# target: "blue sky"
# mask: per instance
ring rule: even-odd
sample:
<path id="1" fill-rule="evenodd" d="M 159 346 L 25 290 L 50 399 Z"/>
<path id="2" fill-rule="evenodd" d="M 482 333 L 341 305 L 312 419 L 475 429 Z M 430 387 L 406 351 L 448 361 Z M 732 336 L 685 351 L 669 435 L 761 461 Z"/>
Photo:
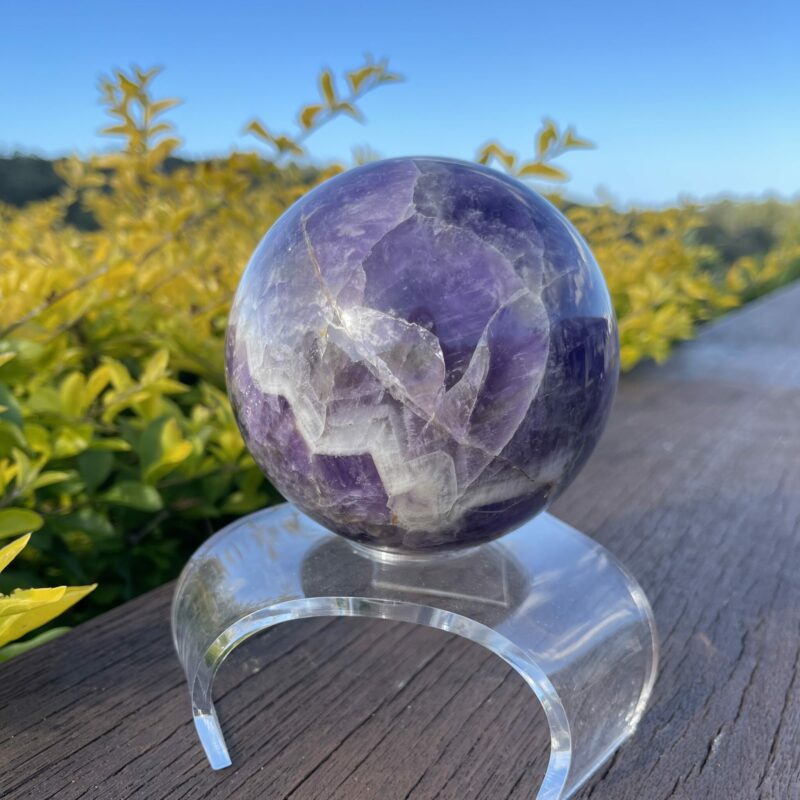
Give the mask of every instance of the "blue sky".
<path id="1" fill-rule="evenodd" d="M 0 152 L 19 150 L 51 155 L 108 146 L 96 133 L 104 122 L 95 90 L 97 75 L 115 66 L 164 64 L 166 70 L 155 85 L 159 94 L 180 96 L 186 103 L 172 114 L 190 156 L 254 147 L 256 141 L 241 135 L 243 124 L 255 114 L 274 128 L 290 128 L 297 107 L 316 98 L 316 73 L 324 64 L 338 71 L 357 65 L 364 50 L 390 58 L 390 64 L 407 76 L 407 83 L 381 88 L 363 101 L 367 125 L 339 119 L 309 141 L 317 158 L 349 157 L 352 145 L 368 144 L 382 155 L 428 154 L 470 158 L 488 138 L 496 137 L 512 148 L 529 154 L 541 116 L 549 115 L 597 142 L 598 150 L 570 154 L 563 162 L 573 175 L 568 191 L 587 198 L 601 186 L 620 202 L 659 204 L 683 195 L 706 197 L 722 193 L 795 195 L 800 189 L 800 6 L 796 0 L 697 0 L 601 2 L 473 2 L 361 1 L 333 2 L 227 0 L 223 2 L 0 0 Z"/>

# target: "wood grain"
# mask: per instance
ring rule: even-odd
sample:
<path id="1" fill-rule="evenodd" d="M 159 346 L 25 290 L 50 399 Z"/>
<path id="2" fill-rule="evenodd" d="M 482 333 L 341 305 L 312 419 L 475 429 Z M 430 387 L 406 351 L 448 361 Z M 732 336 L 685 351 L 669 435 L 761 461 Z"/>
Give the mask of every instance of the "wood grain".
<path id="1" fill-rule="evenodd" d="M 734 313 L 679 350 L 666 366 L 642 368 L 624 380 L 607 433 L 586 469 L 552 511 L 612 549 L 638 577 L 654 606 L 663 644 L 661 671 L 652 702 L 638 733 L 579 795 L 584 800 L 731 800 L 800 800 L 800 284 Z M 497 798 L 533 798 L 544 771 L 549 748 L 543 715 L 520 679 L 499 660 L 473 644 L 444 633 L 401 624 L 362 620 L 315 620 L 283 624 L 243 645 L 221 671 L 217 684 L 218 707 L 236 766 L 216 774 L 208 769 L 191 724 L 187 690 L 169 639 L 170 585 L 84 625 L 65 637 L 0 667 L 0 797 L 10 800 L 264 798 L 359 800 Z"/>

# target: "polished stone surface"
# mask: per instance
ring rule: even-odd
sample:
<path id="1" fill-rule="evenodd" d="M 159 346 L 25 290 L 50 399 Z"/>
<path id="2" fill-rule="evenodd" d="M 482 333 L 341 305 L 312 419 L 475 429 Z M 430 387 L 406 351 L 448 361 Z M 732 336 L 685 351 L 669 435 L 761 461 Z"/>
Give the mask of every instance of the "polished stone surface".
<path id="1" fill-rule="evenodd" d="M 302 198 L 277 221 L 257 248 L 243 276 L 231 311 L 226 350 L 227 383 L 233 406 L 249 450 L 278 490 L 313 518 L 342 535 L 383 548 L 414 551 L 463 546 L 491 539 L 516 527 L 547 506 L 569 483 L 591 452 L 605 424 L 618 380 L 618 345 L 615 319 L 604 280 L 589 250 L 574 228 L 551 204 L 521 184 L 484 167 L 445 159 L 405 158 L 374 163 L 339 175 Z"/>

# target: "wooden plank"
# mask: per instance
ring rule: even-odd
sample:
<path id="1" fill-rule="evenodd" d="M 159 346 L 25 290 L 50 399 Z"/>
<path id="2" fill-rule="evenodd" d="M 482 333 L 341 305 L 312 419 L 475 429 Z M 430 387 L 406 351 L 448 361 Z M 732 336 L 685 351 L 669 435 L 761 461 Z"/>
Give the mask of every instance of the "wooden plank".
<path id="1" fill-rule="evenodd" d="M 641 369 L 624 380 L 609 429 L 586 470 L 552 510 L 613 550 L 636 574 L 654 605 L 663 643 L 662 668 L 651 707 L 636 735 L 579 795 L 586 800 L 663 800 L 667 798 L 798 800 L 800 795 L 800 305 L 800 284 L 739 311 L 682 348 L 665 367 Z M 236 766 L 215 774 L 208 769 L 191 724 L 187 690 L 170 642 L 168 610 L 171 590 L 169 585 L 80 627 L 68 636 L 0 667 L 0 797 L 9 799 L 136 798 L 290 798 L 294 800 L 390 798 L 533 798 L 549 752 L 543 715 L 520 679 L 496 658 L 475 645 L 437 631 L 367 620 L 314 620 L 281 625 L 240 647 L 218 677 L 218 705 Z"/>

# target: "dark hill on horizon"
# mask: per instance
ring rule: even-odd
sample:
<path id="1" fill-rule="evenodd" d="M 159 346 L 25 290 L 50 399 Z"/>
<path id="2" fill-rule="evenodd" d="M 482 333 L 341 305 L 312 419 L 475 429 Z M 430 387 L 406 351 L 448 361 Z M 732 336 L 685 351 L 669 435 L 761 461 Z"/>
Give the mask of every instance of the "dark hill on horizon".
<path id="1" fill-rule="evenodd" d="M 54 165 L 61 159 L 52 159 L 20 153 L 14 153 L 9 156 L 0 156 L 0 203 L 6 203 L 16 207 L 22 207 L 29 203 L 47 199 L 58 194 L 64 186 L 64 181 L 58 176 Z M 291 165 L 281 169 L 300 170 L 300 181 L 310 183 L 318 172 L 313 166 L 295 166 Z M 198 160 L 170 157 L 164 163 L 165 171 L 170 172 L 182 166 L 203 162 Z M 297 178 L 296 173 L 291 179 Z"/>
<path id="2" fill-rule="evenodd" d="M 55 172 L 53 161 L 35 156 L 16 154 L 9 157 L 0 157 L 0 202 L 19 207 L 33 201 L 43 200 L 58 194 L 63 186 L 63 181 Z"/>

